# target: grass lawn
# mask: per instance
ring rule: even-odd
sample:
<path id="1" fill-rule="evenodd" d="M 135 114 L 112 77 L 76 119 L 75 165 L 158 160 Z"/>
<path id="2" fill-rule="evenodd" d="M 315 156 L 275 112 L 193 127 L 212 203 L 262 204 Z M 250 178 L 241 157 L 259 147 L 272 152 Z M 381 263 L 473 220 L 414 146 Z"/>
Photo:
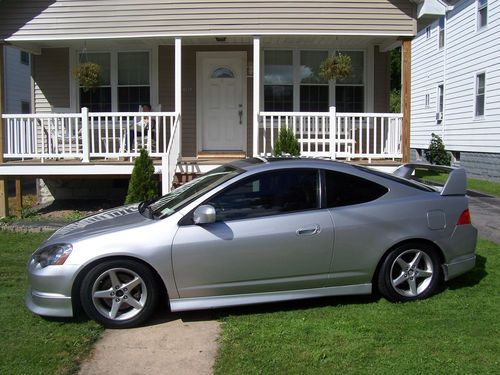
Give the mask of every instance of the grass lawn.
<path id="1" fill-rule="evenodd" d="M 92 343 L 99 338 L 102 328 L 93 322 L 83 321 L 46 320 L 32 314 L 25 308 L 24 301 L 27 286 L 26 265 L 29 256 L 49 234 L 37 233 L 23 234 L 0 231 L 0 324 L 2 336 L 2 341 L 0 353 L 0 374 L 74 374 L 78 368 L 78 362 L 88 354 Z"/>
<path id="2" fill-rule="evenodd" d="M 500 301 L 499 297 L 500 281 L 500 245 L 481 240 L 478 245 L 478 259 L 476 269 L 448 283 L 445 291 L 426 300 L 413 303 L 395 304 L 373 297 L 343 297 L 240 308 L 227 310 L 223 322 L 223 329 L 215 370 L 216 374 L 397 374 L 405 373 L 458 374 L 498 374 L 500 363 Z"/>
<path id="3" fill-rule="evenodd" d="M 495 196 L 500 196 L 500 183 L 482 180 L 470 178 L 467 178 L 467 189 L 478 191 L 487 194 Z M 417 169 L 415 173 L 417 177 L 426 180 L 433 182 L 441 183 L 445 183 L 448 177 L 448 173 L 442 172 L 422 170 Z"/>

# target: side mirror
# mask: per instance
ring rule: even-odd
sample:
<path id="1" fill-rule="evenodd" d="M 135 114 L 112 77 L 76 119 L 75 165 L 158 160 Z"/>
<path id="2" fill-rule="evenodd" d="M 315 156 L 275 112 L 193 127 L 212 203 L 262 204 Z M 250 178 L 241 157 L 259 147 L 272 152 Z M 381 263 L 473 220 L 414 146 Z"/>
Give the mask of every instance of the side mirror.
<path id="1" fill-rule="evenodd" d="M 193 216 L 193 220 L 196 225 L 207 224 L 214 223 L 216 219 L 216 212 L 214 207 L 210 205 L 202 205 L 198 207 L 194 210 Z"/>

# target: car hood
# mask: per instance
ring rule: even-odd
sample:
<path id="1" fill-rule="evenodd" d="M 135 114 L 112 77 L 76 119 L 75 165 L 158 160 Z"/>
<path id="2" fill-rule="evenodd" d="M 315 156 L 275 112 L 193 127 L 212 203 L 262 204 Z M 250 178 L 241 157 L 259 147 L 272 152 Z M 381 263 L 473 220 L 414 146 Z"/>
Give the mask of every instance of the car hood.
<path id="1" fill-rule="evenodd" d="M 118 207 L 104 211 L 69 224 L 56 231 L 49 239 L 46 243 L 65 242 L 71 242 L 98 235 L 102 235 L 117 232 L 123 230 L 149 224 L 153 221 L 145 217 L 138 211 L 138 204 L 124 206 Z"/>

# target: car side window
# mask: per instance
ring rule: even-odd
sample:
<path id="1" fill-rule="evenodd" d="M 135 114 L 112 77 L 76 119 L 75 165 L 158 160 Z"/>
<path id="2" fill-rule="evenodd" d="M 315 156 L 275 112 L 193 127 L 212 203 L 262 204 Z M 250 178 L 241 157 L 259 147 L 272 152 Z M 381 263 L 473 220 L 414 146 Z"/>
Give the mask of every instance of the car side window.
<path id="1" fill-rule="evenodd" d="M 387 193 L 388 189 L 385 187 L 369 180 L 349 174 L 335 171 L 325 171 L 326 195 L 326 204 L 328 208 L 332 208 L 369 202 L 378 198 Z"/>
<path id="2" fill-rule="evenodd" d="M 215 207 L 217 221 L 223 221 L 244 219 L 274 215 L 291 212 L 314 209 L 318 208 L 318 171 L 314 169 L 291 169 L 287 170 L 264 172 L 238 182 L 211 199 L 205 203 Z"/>

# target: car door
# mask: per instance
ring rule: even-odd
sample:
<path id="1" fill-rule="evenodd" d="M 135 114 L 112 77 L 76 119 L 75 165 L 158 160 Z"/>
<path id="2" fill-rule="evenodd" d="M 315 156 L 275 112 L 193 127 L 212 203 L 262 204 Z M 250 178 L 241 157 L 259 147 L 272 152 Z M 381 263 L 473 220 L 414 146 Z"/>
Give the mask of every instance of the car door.
<path id="1" fill-rule="evenodd" d="M 237 182 L 206 201 L 216 209 L 216 223 L 195 226 L 191 223 L 180 225 L 173 241 L 172 256 L 176 284 L 181 298 L 221 295 L 229 295 L 314 288 L 326 285 L 332 256 L 334 235 L 332 218 L 328 210 L 319 208 L 319 172 L 315 169 L 290 169 L 259 173 Z"/>

